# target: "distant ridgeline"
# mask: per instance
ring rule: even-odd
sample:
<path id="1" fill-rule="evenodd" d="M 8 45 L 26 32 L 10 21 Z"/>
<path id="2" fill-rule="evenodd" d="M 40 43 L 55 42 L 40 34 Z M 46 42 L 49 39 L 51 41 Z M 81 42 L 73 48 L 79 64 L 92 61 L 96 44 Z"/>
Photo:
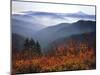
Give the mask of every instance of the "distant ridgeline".
<path id="1" fill-rule="evenodd" d="M 81 20 L 79 21 L 78 21 L 74 23 L 62 23 L 54 26 L 50 26 L 46 28 L 44 28 L 39 31 L 35 32 L 35 34 L 30 37 L 24 36 L 18 33 L 13 33 L 12 31 L 12 49 L 17 51 L 18 49 L 18 51 L 25 50 L 34 50 L 34 54 L 36 52 L 38 54 L 45 54 L 52 53 L 54 52 L 54 48 L 56 48 L 56 46 L 65 44 L 67 45 L 69 41 L 78 41 L 76 42 L 78 46 L 79 42 L 83 42 L 82 41 L 86 43 L 91 47 L 94 47 L 96 36 L 96 22 L 94 21 L 87 21 Z"/>

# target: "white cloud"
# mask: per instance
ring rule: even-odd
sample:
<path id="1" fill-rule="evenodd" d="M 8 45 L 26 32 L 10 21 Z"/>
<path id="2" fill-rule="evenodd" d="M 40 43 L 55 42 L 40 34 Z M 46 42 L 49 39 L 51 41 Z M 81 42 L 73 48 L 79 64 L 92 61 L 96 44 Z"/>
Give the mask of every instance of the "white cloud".
<path id="1" fill-rule="evenodd" d="M 40 11 L 47 12 L 60 13 L 72 13 L 76 12 L 81 11 L 88 14 L 95 14 L 95 7 L 93 6 L 87 6 L 73 5 L 69 5 L 65 4 L 67 5 L 63 4 L 56 4 L 42 3 L 26 2 L 12 1 L 12 13 L 17 13 L 25 11 Z"/>

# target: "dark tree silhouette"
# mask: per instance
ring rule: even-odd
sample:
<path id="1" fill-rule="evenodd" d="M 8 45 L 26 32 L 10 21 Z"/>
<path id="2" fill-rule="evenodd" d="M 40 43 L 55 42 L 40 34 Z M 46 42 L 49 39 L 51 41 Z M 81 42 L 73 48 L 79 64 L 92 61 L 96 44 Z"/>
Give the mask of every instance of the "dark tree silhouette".
<path id="1" fill-rule="evenodd" d="M 35 45 L 35 41 L 31 38 L 29 44 L 30 42 L 30 48 L 33 49 L 34 49 Z"/>
<path id="2" fill-rule="evenodd" d="M 38 41 L 36 43 L 36 50 L 38 51 L 35 51 L 39 54 L 41 54 L 41 47 Z"/>
<path id="3" fill-rule="evenodd" d="M 29 43 L 29 39 L 27 38 L 24 43 L 24 47 L 26 50 L 29 49 L 29 45 L 30 47 Z"/>
<path id="4" fill-rule="evenodd" d="M 41 55 L 41 47 L 38 41 L 36 42 L 35 43 L 34 39 L 30 38 L 32 39 L 28 39 L 28 37 L 25 41 L 24 45 L 25 51 L 26 49 L 30 57 L 31 56 L 32 57 L 34 55 Z"/>

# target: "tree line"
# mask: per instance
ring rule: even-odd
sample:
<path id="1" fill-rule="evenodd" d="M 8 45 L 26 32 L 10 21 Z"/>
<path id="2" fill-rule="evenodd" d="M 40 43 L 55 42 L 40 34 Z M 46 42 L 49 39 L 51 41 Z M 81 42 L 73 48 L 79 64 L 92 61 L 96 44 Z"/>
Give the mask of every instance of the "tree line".
<path id="1" fill-rule="evenodd" d="M 37 40 L 35 43 L 34 39 L 30 38 L 32 39 L 26 38 L 25 42 L 24 43 L 24 50 L 28 50 L 29 51 L 33 53 L 31 54 L 37 55 L 41 55 L 41 47 L 39 42 Z"/>

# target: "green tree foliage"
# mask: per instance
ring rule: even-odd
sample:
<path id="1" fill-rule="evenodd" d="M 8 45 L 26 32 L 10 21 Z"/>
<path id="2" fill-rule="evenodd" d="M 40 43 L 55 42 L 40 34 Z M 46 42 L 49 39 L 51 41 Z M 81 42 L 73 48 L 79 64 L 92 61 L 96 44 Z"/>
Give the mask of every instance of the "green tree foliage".
<path id="1" fill-rule="evenodd" d="M 35 43 L 34 39 L 30 38 L 32 39 L 29 39 L 27 38 L 24 43 L 24 49 L 27 50 L 28 50 L 29 54 L 32 55 L 40 55 L 41 53 L 41 47 L 38 41 L 36 42 Z"/>
<path id="2" fill-rule="evenodd" d="M 36 43 L 36 47 L 37 53 L 41 54 L 41 47 L 38 41 Z"/>
<path id="3" fill-rule="evenodd" d="M 32 50 L 35 46 L 35 42 L 31 37 L 30 41 L 29 45 L 30 43 L 30 48 L 32 48 Z"/>
<path id="4" fill-rule="evenodd" d="M 24 43 L 24 47 L 25 49 L 29 49 L 29 39 L 27 38 Z"/>

